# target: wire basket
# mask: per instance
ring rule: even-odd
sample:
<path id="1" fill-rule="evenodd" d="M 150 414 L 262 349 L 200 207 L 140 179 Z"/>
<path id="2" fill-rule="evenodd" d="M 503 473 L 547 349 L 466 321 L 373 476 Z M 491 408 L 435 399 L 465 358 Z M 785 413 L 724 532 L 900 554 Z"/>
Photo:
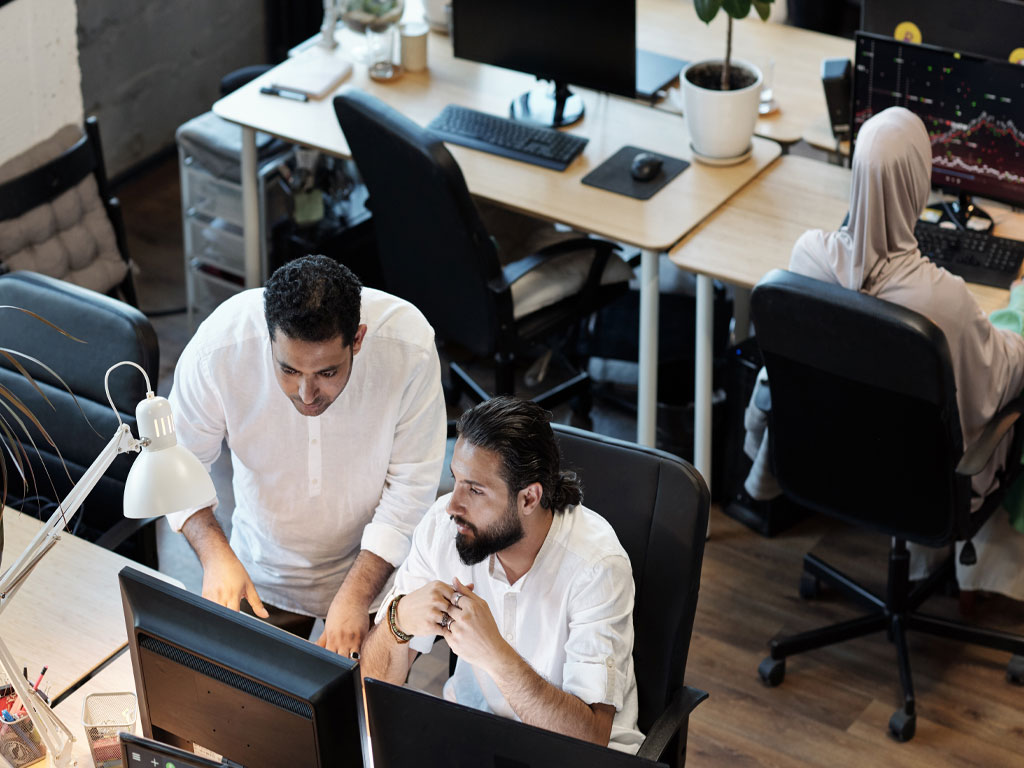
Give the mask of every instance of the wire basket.
<path id="1" fill-rule="evenodd" d="M 46 754 L 46 749 L 30 718 L 23 716 L 12 722 L 0 721 L 0 768 L 22 768 L 43 759 Z M 0 702 L 5 710 L 13 711 L 16 707 L 15 689 L 9 684 L 0 685 Z"/>
<path id="2" fill-rule="evenodd" d="M 24 768 L 46 757 L 46 749 L 34 727 L 32 721 L 27 716 L 19 718 L 13 722 L 0 722 L 0 766 L 15 768 Z"/>
<path id="3" fill-rule="evenodd" d="M 120 742 L 118 736 L 119 732 L 133 733 L 137 714 L 137 699 L 134 693 L 124 692 L 122 693 L 95 693 L 87 696 L 83 704 L 82 720 L 95 768 L 118 768 L 122 767 Z"/>

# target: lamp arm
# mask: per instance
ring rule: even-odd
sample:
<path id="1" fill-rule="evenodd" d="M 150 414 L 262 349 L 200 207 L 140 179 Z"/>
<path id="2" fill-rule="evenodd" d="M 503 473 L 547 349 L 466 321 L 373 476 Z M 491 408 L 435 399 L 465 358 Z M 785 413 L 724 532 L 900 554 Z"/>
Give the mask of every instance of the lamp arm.
<path id="1" fill-rule="evenodd" d="M 122 424 L 112 438 L 25 549 L 9 568 L 0 577 L 0 612 L 11 595 L 12 595 L 50 547 L 59 540 L 62 531 L 69 523 L 84 501 L 117 456 L 121 453 L 140 450 L 143 443 L 133 437 L 128 425 Z"/>

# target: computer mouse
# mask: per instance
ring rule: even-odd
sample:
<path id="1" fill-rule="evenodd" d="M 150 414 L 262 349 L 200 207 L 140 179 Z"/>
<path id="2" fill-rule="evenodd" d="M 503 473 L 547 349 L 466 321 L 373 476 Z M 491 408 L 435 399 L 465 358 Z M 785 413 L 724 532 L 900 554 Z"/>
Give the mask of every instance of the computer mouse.
<path id="1" fill-rule="evenodd" d="M 630 172 L 633 179 L 640 182 L 648 182 L 657 177 L 662 168 L 663 162 L 661 158 L 651 153 L 645 152 L 640 152 L 634 156 L 630 168 Z"/>

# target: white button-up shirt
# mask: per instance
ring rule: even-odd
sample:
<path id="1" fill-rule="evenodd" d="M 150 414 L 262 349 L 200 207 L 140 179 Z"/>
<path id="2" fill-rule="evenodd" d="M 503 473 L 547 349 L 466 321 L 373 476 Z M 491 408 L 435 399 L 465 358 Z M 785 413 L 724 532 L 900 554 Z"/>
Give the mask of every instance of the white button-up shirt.
<path id="1" fill-rule="evenodd" d="M 455 545 L 456 528 L 446 510 L 450 493 L 437 500 L 414 532 L 412 551 L 396 575 L 394 586 L 375 620 L 386 620 L 387 605 L 395 594 L 406 594 L 432 581 L 473 583 L 475 594 L 487 602 L 501 635 L 526 662 L 549 683 L 580 698 L 585 704 L 606 703 L 616 708 L 609 747 L 635 753 L 644 739 L 637 727 L 638 704 L 632 656 L 634 587 L 629 560 L 608 521 L 581 505 L 553 517 L 552 524 L 530 570 L 511 585 L 499 560 L 493 555 L 472 567 L 461 563 Z M 492 678 L 459 658 L 454 675 L 444 685 L 444 698 L 510 718 L 518 718 Z M 416 651 L 429 652 L 435 637 L 414 636 L 409 645 Z"/>
<path id="2" fill-rule="evenodd" d="M 231 451 L 235 502 L 230 543 L 251 577 L 263 601 L 277 607 L 322 618 L 361 547 L 398 566 L 407 556 L 414 528 L 435 498 L 444 456 L 446 417 L 433 329 L 411 304 L 385 293 L 363 287 L 361 294 L 361 323 L 368 325 L 360 352 L 355 355 L 348 386 L 320 417 L 305 417 L 298 412 L 276 381 L 261 289 L 245 291 L 224 302 L 200 327 L 177 363 L 170 400 L 174 410 L 178 439 L 208 468 L 218 456 L 225 437 Z M 168 516 L 171 526 L 178 531 L 193 511 Z"/>

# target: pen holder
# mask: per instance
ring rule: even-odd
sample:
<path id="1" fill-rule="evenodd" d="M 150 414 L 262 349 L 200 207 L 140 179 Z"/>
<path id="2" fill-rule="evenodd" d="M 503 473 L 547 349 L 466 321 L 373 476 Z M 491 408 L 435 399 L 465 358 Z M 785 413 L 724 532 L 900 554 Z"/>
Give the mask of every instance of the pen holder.
<path id="1" fill-rule="evenodd" d="M 0 721 L 0 765 L 4 768 L 22 768 L 33 764 L 45 758 L 46 754 L 46 749 L 34 727 L 30 717 L 25 716 L 19 718 L 12 722 Z"/>
<path id="2" fill-rule="evenodd" d="M 133 733 L 137 714 L 137 699 L 135 693 L 126 692 L 122 693 L 95 693 L 87 696 L 83 704 L 82 721 L 95 768 L 122 768 L 121 751 L 118 733 L 123 732 Z"/>

